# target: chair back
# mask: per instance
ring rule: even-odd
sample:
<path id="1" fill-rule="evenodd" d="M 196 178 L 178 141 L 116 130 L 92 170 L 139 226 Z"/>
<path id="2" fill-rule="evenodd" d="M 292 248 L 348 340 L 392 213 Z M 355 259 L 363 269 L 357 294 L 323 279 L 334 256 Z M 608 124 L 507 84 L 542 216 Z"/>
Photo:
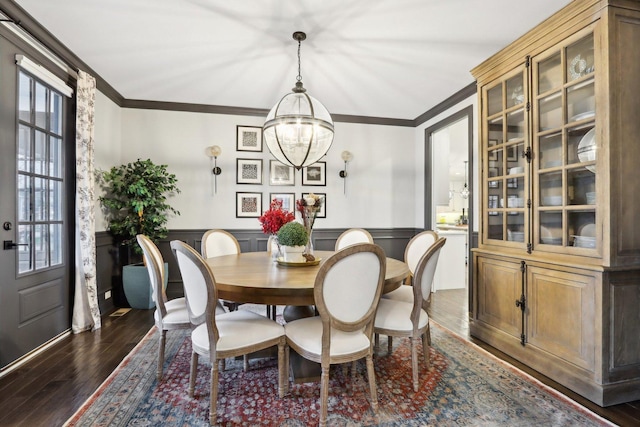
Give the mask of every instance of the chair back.
<path id="1" fill-rule="evenodd" d="M 192 325 L 199 325 L 206 321 L 209 326 L 209 331 L 210 339 L 214 337 L 217 343 L 218 333 L 215 323 L 215 315 L 218 304 L 217 293 L 215 283 L 215 279 L 211 270 L 201 255 L 191 247 L 182 241 L 174 240 L 171 244 L 172 251 L 177 261 L 182 278 L 189 315 Z"/>
<path id="2" fill-rule="evenodd" d="M 371 339 L 375 314 L 382 290 L 386 271 L 386 257 L 382 248 L 377 245 L 366 243 L 350 246 L 334 254 L 323 263 L 317 274 L 314 286 L 314 295 L 316 306 L 323 323 L 323 350 L 326 341 L 327 347 L 329 342 L 331 328 L 346 331 L 364 330 L 367 336 Z"/>
<path id="3" fill-rule="evenodd" d="M 367 230 L 359 228 L 352 228 L 345 231 L 337 238 L 335 246 L 335 250 L 338 251 L 348 246 L 359 243 L 374 243 L 373 237 L 371 235 Z"/>
<path id="4" fill-rule="evenodd" d="M 203 234 L 201 245 L 201 253 L 204 258 L 208 258 L 227 255 L 232 255 L 241 253 L 240 245 L 235 237 L 225 230 L 213 229 L 215 230 L 209 230 Z"/>
<path id="5" fill-rule="evenodd" d="M 425 303 L 429 301 L 433 287 L 433 280 L 440 252 L 446 242 L 446 238 L 439 238 L 435 243 L 431 245 L 420 259 L 417 265 L 414 277 L 414 282 L 413 286 L 414 294 L 414 313 L 426 307 Z"/>
<path id="6" fill-rule="evenodd" d="M 409 242 L 406 247 L 404 255 L 404 259 L 407 264 L 412 275 L 414 275 L 418 262 L 430 247 L 438 240 L 438 236 L 436 232 L 428 230 L 420 233 L 413 237 Z"/>
<path id="7" fill-rule="evenodd" d="M 160 322 L 166 315 L 166 311 L 165 304 L 167 300 L 166 294 L 164 288 L 165 277 L 164 262 L 163 258 L 159 250 L 152 240 L 145 235 L 140 234 L 135 237 L 143 252 L 143 257 L 149 276 L 152 289 L 152 298 L 155 303 L 158 313 Z"/>

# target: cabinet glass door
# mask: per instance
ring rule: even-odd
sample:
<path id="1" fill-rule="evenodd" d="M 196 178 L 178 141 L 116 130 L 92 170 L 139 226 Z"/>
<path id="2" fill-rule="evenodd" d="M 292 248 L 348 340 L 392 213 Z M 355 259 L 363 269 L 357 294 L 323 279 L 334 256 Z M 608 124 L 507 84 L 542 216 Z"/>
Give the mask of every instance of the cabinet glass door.
<path id="1" fill-rule="evenodd" d="M 596 157 L 594 75 L 595 77 L 593 34 L 589 34 L 533 62 L 534 122 L 534 180 L 533 202 L 534 206 L 534 227 L 533 244 L 541 249 L 560 251 L 569 246 L 576 251 L 596 249 Z"/>
<path id="2" fill-rule="evenodd" d="M 527 161 L 523 155 L 528 145 L 528 113 L 526 108 L 527 88 L 526 68 L 524 66 L 487 88 L 483 98 L 487 101 L 484 109 L 487 113 L 483 151 L 485 153 L 483 166 L 485 187 L 483 193 L 486 197 L 483 203 L 485 239 L 502 241 L 512 245 L 522 245 L 528 241 L 526 207 L 528 179 Z"/>

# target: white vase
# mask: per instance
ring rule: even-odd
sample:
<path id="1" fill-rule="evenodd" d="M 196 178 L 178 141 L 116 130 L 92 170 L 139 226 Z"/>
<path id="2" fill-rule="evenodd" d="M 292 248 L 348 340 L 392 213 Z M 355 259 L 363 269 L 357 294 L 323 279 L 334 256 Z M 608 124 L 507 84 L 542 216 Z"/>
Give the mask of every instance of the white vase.
<path id="1" fill-rule="evenodd" d="M 285 262 L 305 262 L 305 258 L 302 255 L 306 246 L 281 246 L 283 258 Z"/>

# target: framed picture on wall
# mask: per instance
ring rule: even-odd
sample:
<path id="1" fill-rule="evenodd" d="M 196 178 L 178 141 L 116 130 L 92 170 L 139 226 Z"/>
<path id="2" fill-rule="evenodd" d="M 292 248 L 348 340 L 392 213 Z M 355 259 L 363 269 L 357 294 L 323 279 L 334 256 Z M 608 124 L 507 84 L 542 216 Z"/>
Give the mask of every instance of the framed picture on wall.
<path id="1" fill-rule="evenodd" d="M 275 199 L 281 200 L 282 204 L 282 208 L 287 211 L 295 213 L 296 206 L 295 203 L 295 193 L 270 193 L 269 198 L 269 203 Z"/>
<path id="2" fill-rule="evenodd" d="M 270 185 L 277 186 L 293 186 L 295 183 L 295 177 L 294 170 L 293 166 L 289 166 L 284 164 L 277 160 L 270 160 L 270 168 L 269 181 Z"/>
<path id="3" fill-rule="evenodd" d="M 316 218 L 326 218 L 326 193 L 314 193 L 316 192 L 312 193 L 317 196 L 320 196 L 323 200 L 321 207 L 316 216 Z M 301 197 L 304 198 L 309 197 L 307 196 L 311 193 L 302 193 Z"/>
<path id="4" fill-rule="evenodd" d="M 262 127 L 243 126 L 237 125 L 237 151 L 241 151 L 262 152 Z"/>
<path id="5" fill-rule="evenodd" d="M 237 184 L 262 184 L 262 159 L 237 159 Z"/>
<path id="6" fill-rule="evenodd" d="M 237 198 L 236 203 L 236 218 L 256 218 L 260 217 L 262 209 L 262 193 L 258 192 L 237 192 L 236 195 Z"/>
<path id="7" fill-rule="evenodd" d="M 326 162 L 318 162 L 302 169 L 302 185 L 311 186 L 326 186 Z"/>

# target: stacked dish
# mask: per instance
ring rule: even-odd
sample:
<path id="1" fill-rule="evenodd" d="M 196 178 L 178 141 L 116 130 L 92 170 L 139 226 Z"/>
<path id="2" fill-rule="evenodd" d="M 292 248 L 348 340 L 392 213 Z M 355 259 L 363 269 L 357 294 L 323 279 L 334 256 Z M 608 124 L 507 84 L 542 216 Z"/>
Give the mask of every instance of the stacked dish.
<path id="1" fill-rule="evenodd" d="M 522 242 L 524 242 L 524 232 L 520 231 L 515 231 L 507 230 L 507 237 L 509 241 Z"/>

